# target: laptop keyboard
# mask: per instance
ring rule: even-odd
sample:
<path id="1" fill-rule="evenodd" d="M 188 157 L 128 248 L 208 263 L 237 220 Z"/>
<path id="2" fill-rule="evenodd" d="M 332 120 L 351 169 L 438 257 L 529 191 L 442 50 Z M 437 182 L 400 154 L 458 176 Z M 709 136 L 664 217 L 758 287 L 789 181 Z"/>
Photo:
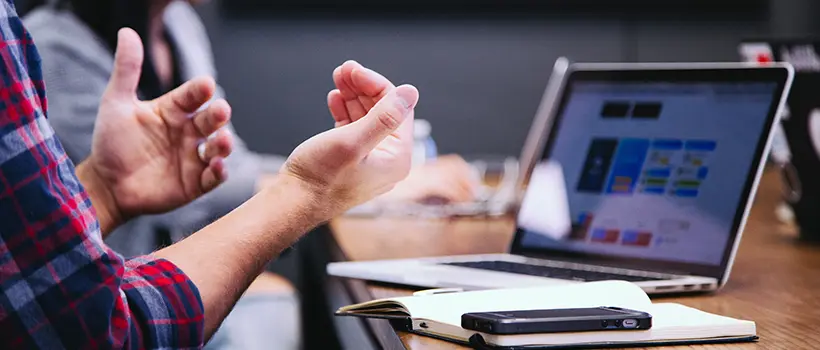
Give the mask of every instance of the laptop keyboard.
<path id="1" fill-rule="evenodd" d="M 633 282 L 663 280 L 671 278 L 666 278 L 612 273 L 556 267 L 551 266 L 537 265 L 504 261 L 474 261 L 470 262 L 460 262 L 442 263 L 446 265 L 494 271 L 560 279 L 591 282 L 592 281 L 615 280 L 621 280 Z"/>

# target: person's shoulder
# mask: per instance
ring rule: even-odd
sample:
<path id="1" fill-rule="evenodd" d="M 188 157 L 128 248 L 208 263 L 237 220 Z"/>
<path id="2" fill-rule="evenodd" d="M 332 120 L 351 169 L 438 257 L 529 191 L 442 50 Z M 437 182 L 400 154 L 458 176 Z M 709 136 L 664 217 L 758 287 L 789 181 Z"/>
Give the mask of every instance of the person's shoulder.
<path id="1" fill-rule="evenodd" d="M 183 66 L 183 76 L 187 79 L 204 75 L 216 76 L 216 72 L 210 40 L 204 24 L 196 10 L 186 1 L 174 0 L 167 7 L 164 14 L 164 22 L 169 33 L 174 39 Z"/>
<path id="2" fill-rule="evenodd" d="M 166 15 L 171 14 L 176 20 L 177 16 L 188 19 L 199 20 L 199 16 L 194 8 L 188 1 L 182 0 L 172 0 L 166 9 Z"/>
<path id="3" fill-rule="evenodd" d="M 54 9 L 50 7 L 41 7 L 29 13 L 23 18 L 24 24 L 31 35 L 39 53 L 43 60 L 44 69 L 64 67 L 59 69 L 68 74 L 80 74 L 87 75 L 89 70 L 98 71 L 104 75 L 113 68 L 113 55 L 99 36 L 70 11 Z M 71 70 L 67 70 L 67 66 L 72 66 Z"/>
<path id="4" fill-rule="evenodd" d="M 36 46 L 41 51 L 57 50 L 82 56 L 105 56 L 110 55 L 104 43 L 93 31 L 71 12 L 66 10 L 60 10 L 45 6 L 34 10 L 27 14 L 23 19 L 24 24 L 30 33 Z"/>
<path id="5" fill-rule="evenodd" d="M 204 23 L 194 8 L 186 1 L 174 0 L 167 7 L 164 14 L 164 21 L 167 27 L 174 31 L 184 31 L 187 37 L 207 41 L 207 35 Z"/>
<path id="6" fill-rule="evenodd" d="M 84 34 L 82 29 L 83 25 L 79 20 L 69 12 L 57 10 L 47 6 L 43 6 L 30 12 L 23 18 L 23 22 L 38 44 L 42 44 L 61 41 L 69 38 L 73 36 L 72 34 Z M 82 37 L 88 35 L 81 35 L 78 39 L 82 40 Z"/>
<path id="7" fill-rule="evenodd" d="M 0 4 L 0 18 L 7 19 L 16 16 L 16 10 L 15 6 L 14 1 L 6 0 L 1 0 L 3 4 Z"/>

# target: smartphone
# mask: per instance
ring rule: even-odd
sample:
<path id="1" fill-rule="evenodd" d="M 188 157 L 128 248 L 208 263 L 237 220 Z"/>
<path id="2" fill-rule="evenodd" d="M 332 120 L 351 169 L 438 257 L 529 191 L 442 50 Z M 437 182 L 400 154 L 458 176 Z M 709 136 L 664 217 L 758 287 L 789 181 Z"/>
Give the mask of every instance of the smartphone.
<path id="1" fill-rule="evenodd" d="M 594 308 L 579 308 L 511 311 L 468 313 L 462 315 L 462 328 L 492 334 L 519 334 L 542 333 L 573 332 L 612 330 L 643 330 L 651 328 L 652 316 L 646 312 L 614 307 L 598 307 Z"/>

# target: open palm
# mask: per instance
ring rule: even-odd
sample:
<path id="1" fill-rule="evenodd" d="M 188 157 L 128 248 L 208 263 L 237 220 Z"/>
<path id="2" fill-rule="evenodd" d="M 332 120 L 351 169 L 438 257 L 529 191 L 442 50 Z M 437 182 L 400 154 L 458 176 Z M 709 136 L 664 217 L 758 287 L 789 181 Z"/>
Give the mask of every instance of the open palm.
<path id="1" fill-rule="evenodd" d="M 230 120 L 230 108 L 224 100 L 215 101 L 199 112 L 201 107 L 213 97 L 215 86 L 211 78 L 195 79 L 153 101 L 139 101 L 136 92 L 141 72 L 143 49 L 139 36 L 131 29 L 123 29 L 119 33 L 114 72 L 103 96 L 95 126 L 89 165 L 107 185 L 120 212 L 125 216 L 164 212 L 185 204 L 218 186 L 227 177 L 222 160 L 231 152 L 231 135 L 224 131 L 217 131 Z M 205 142 L 204 158 L 199 156 L 198 146 Z"/>

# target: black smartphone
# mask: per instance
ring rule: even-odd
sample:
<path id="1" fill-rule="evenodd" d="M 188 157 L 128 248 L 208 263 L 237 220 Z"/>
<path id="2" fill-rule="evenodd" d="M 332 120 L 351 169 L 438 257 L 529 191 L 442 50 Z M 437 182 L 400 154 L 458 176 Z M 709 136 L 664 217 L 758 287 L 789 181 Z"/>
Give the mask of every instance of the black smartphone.
<path id="1" fill-rule="evenodd" d="M 594 308 L 579 308 L 511 311 L 468 313 L 462 315 L 462 328 L 492 334 L 518 334 L 541 333 L 574 332 L 612 330 L 642 330 L 651 328 L 652 316 L 645 312 L 614 307 L 598 307 Z"/>

